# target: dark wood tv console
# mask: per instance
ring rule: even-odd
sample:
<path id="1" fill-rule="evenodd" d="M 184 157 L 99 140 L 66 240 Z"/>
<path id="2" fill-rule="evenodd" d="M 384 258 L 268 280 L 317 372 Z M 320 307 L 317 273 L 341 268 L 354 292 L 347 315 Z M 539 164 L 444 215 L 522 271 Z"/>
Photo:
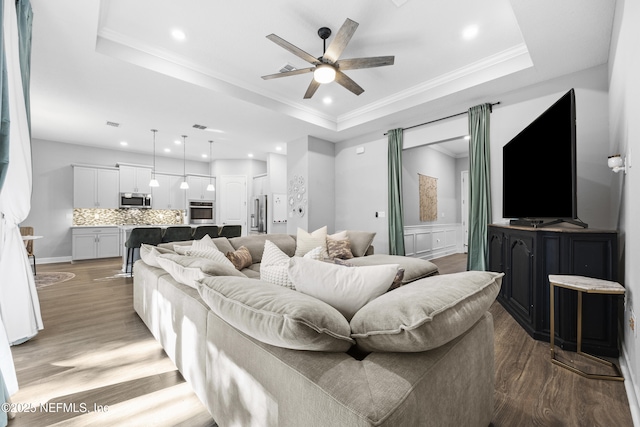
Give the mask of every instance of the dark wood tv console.
<path id="1" fill-rule="evenodd" d="M 578 275 L 613 281 L 617 281 L 617 232 L 582 228 L 569 225 L 545 228 L 503 225 L 493 225 L 488 227 L 488 270 L 505 273 L 498 301 L 534 339 L 549 341 L 550 325 L 550 314 L 549 305 L 550 295 L 549 274 Z M 621 299 L 616 295 L 585 295 L 583 302 L 583 350 L 603 356 L 618 357 L 618 307 Z M 577 300 L 575 292 L 569 292 L 565 289 L 557 289 L 555 296 L 556 325 L 560 325 L 556 333 L 556 345 L 571 351 L 576 350 L 577 322 Z"/>

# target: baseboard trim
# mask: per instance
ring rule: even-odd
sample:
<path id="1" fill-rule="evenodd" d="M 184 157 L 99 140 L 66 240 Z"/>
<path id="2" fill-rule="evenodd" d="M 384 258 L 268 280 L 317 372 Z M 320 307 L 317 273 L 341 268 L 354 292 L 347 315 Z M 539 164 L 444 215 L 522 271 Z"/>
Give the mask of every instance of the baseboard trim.
<path id="1" fill-rule="evenodd" d="M 640 408 L 638 396 L 638 384 L 636 384 L 634 375 L 629 368 L 629 356 L 624 345 L 622 348 L 622 357 L 619 358 L 619 362 L 622 373 L 625 379 L 624 383 L 628 399 L 629 406 L 634 427 L 640 427 Z"/>
<path id="2" fill-rule="evenodd" d="M 42 258 L 37 258 L 37 264 L 45 264 L 60 263 L 71 262 L 73 257 L 69 256 L 65 256 L 67 257 L 62 257 Z"/>

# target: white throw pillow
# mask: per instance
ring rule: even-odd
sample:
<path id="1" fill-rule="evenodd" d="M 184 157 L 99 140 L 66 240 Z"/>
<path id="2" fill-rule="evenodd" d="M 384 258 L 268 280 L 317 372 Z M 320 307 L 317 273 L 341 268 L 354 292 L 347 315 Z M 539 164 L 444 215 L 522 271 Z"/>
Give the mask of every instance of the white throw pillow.
<path id="1" fill-rule="evenodd" d="M 288 270 L 290 257 L 280 249 L 272 242 L 266 239 L 260 267 L 260 279 L 271 283 L 293 289 L 295 289 L 288 277 Z M 318 246 L 305 254 L 303 258 L 310 259 L 321 260 L 323 256 L 323 248 Z"/>
<path id="2" fill-rule="evenodd" d="M 231 268 L 235 268 L 232 262 L 218 249 L 214 246 L 207 246 L 201 249 L 196 249 L 192 248 L 186 252 L 186 255 L 196 257 L 209 259 L 213 261 L 218 262 L 226 266 Z"/>
<path id="3" fill-rule="evenodd" d="M 142 244 L 140 248 L 140 256 L 143 261 L 148 265 L 159 268 L 163 268 L 158 264 L 156 257 L 164 253 L 171 253 L 170 249 L 161 249 L 151 245 L 146 244 Z"/>
<path id="4" fill-rule="evenodd" d="M 373 266 L 348 268 L 331 263 L 294 257 L 290 259 L 288 268 L 289 278 L 296 290 L 319 299 L 339 310 L 349 321 L 356 312 L 370 301 L 383 294 L 389 289 L 398 271 L 399 264 L 389 264 Z"/>
<path id="5" fill-rule="evenodd" d="M 197 281 L 209 276 L 203 272 L 200 268 L 194 267 L 186 267 L 180 263 L 174 261 L 174 260 L 161 256 L 157 258 L 157 260 L 161 267 L 166 271 L 178 282 L 198 290 Z"/>
<path id="6" fill-rule="evenodd" d="M 300 228 L 297 229 L 296 247 L 295 256 L 303 256 L 311 250 L 319 246 L 323 248 L 323 256 L 327 258 L 326 251 L 326 247 L 327 227 L 325 226 L 310 233 Z"/>
<path id="7" fill-rule="evenodd" d="M 174 252 L 180 255 L 186 255 L 188 251 L 189 251 L 192 249 L 192 245 L 179 245 L 175 244 L 177 245 L 173 245 Z"/>
<path id="8" fill-rule="evenodd" d="M 218 249 L 215 245 L 215 244 L 211 238 L 208 234 L 205 234 L 202 239 L 198 240 L 194 240 L 192 245 L 192 249 L 196 250 L 205 249 L 211 247 Z"/>

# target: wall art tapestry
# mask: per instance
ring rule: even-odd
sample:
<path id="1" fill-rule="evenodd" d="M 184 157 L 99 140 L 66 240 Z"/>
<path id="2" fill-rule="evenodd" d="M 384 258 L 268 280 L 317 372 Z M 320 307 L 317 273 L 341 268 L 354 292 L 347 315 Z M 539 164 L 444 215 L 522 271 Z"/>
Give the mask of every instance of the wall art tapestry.
<path id="1" fill-rule="evenodd" d="M 420 217 L 420 221 L 424 222 L 429 221 L 436 221 L 438 217 L 437 216 L 437 178 L 426 176 L 419 173 L 419 197 Z"/>

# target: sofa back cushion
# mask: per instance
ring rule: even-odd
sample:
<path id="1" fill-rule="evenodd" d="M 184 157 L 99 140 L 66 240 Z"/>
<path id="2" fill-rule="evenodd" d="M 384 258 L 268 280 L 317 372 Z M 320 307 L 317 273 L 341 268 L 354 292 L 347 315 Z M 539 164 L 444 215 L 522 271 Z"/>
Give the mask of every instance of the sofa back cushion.
<path id="1" fill-rule="evenodd" d="M 237 329 L 255 339 L 268 344 L 289 349 L 334 352 L 345 352 L 355 343 L 350 337 L 350 328 L 348 322 L 337 310 L 323 302 L 314 298 L 287 288 L 259 280 L 236 277 L 206 277 L 200 281 L 199 292 L 202 298 L 215 314 Z"/>
<path id="2" fill-rule="evenodd" d="M 433 276 L 416 281 L 389 292 L 372 301 L 357 312 L 350 322 L 353 337 L 361 350 L 371 352 L 420 352 L 439 347 L 461 335 L 473 326 L 489 308 L 496 298 L 501 286 L 503 273 L 469 271 L 467 272 Z"/>
<path id="3" fill-rule="evenodd" d="M 261 234 L 259 235 L 254 235 L 231 238 L 229 242 L 233 248 L 229 250 L 232 252 L 238 249 L 242 246 L 246 247 L 250 253 L 253 263 L 257 263 L 261 262 L 264 249 L 265 241 L 268 240 L 275 244 L 276 246 L 290 257 L 294 255 L 296 248 L 296 242 L 294 238 L 287 234 Z M 225 251 L 221 249 L 225 254 Z"/>

